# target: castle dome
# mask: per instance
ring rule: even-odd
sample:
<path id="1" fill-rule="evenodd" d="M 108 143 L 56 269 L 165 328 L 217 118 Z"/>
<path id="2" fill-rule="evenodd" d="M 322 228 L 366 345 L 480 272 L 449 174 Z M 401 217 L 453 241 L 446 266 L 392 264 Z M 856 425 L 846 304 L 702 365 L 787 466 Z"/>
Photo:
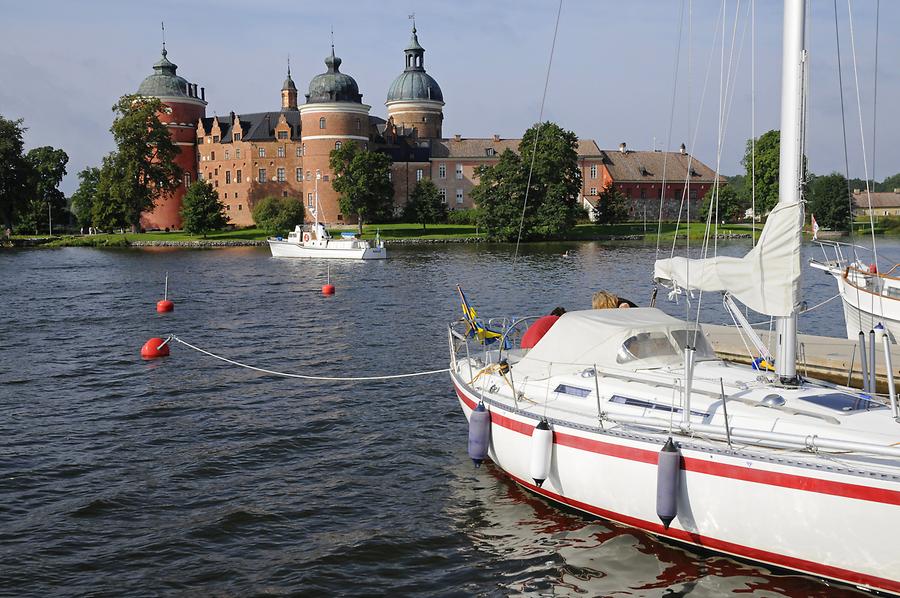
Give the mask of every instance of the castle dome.
<path id="1" fill-rule="evenodd" d="M 419 43 L 415 26 L 413 26 L 411 38 L 404 51 L 406 56 L 406 69 L 394 81 L 389 88 L 386 102 L 427 100 L 443 102 L 442 92 L 436 80 L 425 72 L 424 63 L 424 49 Z"/>
<path id="2" fill-rule="evenodd" d="M 154 73 L 145 78 L 137 90 L 137 95 L 156 97 L 179 97 L 190 98 L 187 81 L 176 74 L 177 66 L 167 59 L 167 51 L 163 46 L 161 59 L 153 65 Z"/>
<path id="3" fill-rule="evenodd" d="M 362 96 L 359 92 L 358 84 L 352 77 L 339 71 L 341 59 L 335 56 L 332 45 L 332 54 L 324 60 L 327 68 L 326 72 L 315 76 L 310 82 L 306 97 L 307 103 L 345 102 L 362 103 Z"/>

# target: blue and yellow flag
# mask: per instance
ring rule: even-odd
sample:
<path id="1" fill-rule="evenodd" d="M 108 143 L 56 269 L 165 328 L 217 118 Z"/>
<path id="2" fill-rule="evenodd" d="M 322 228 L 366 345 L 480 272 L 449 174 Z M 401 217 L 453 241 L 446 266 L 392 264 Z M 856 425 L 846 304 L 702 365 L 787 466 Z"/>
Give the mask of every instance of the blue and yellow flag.
<path id="1" fill-rule="evenodd" d="M 478 318 L 475 309 L 471 307 L 464 293 L 459 285 L 457 287 L 461 302 L 461 306 L 467 326 L 466 336 L 472 338 L 476 338 L 484 344 L 489 344 L 503 337 L 502 333 L 490 329 L 483 324 Z"/>

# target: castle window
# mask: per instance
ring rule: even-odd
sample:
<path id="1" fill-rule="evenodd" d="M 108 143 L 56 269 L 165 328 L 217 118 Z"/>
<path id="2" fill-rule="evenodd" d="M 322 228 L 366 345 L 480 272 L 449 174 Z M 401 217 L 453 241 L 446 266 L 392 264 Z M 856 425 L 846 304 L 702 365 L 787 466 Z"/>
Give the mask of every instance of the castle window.
<path id="1" fill-rule="evenodd" d="M 219 143 L 220 139 L 220 137 L 218 136 L 213 136 L 213 143 Z"/>
<path id="2" fill-rule="evenodd" d="M 207 144 L 211 143 L 211 137 L 207 136 L 205 141 Z"/>
<path id="3" fill-rule="evenodd" d="M 288 138 L 288 133 L 289 132 L 281 130 L 283 131 L 278 131 L 277 136 L 278 139 L 283 140 Z"/>
<path id="4" fill-rule="evenodd" d="M 457 163 L 456 166 L 455 174 L 455 178 L 459 180 L 463 179 L 463 166 L 461 163 Z"/>
<path id="5" fill-rule="evenodd" d="M 229 211 L 231 210 L 231 205 L 229 204 L 227 205 L 226 206 L 226 210 Z"/>
<path id="6" fill-rule="evenodd" d="M 242 171 L 239 169 L 237 169 L 235 175 L 236 179 L 236 183 L 241 183 L 242 181 Z"/>
<path id="7" fill-rule="evenodd" d="M 326 127 L 326 121 L 325 117 L 321 117 L 319 120 L 319 128 L 321 129 L 325 129 Z"/>
<path id="8" fill-rule="evenodd" d="M 238 192 L 234 192 L 234 198 L 237 199 L 239 197 L 239 193 Z"/>
<path id="9" fill-rule="evenodd" d="M 301 149 L 302 147 L 301 154 L 305 156 L 306 154 L 306 145 L 305 143 L 301 145 Z"/>
<path id="10" fill-rule="evenodd" d="M 323 175 L 322 178 L 323 182 L 328 182 L 329 180 L 329 175 Z"/>
<path id="11" fill-rule="evenodd" d="M 423 116 L 422 118 L 422 122 L 425 123 L 427 123 L 427 116 Z"/>
<path id="12" fill-rule="evenodd" d="M 593 163 L 590 167 L 590 178 L 592 179 L 596 179 L 597 177 L 597 165 Z"/>
<path id="13" fill-rule="evenodd" d="M 210 154 L 210 160 L 215 160 L 215 153 L 213 150 Z"/>
<path id="14" fill-rule="evenodd" d="M 228 199 L 228 195 L 227 191 L 224 195 L 224 198 L 227 199 Z"/>
<path id="15" fill-rule="evenodd" d="M 242 204 L 238 204 L 238 210 L 241 211 L 242 209 Z"/>
<path id="16" fill-rule="evenodd" d="M 233 136 L 233 141 L 240 141 L 241 139 L 241 133 L 234 133 Z"/>
<path id="17" fill-rule="evenodd" d="M 339 213 L 337 216 L 337 220 L 342 221 L 343 219 L 343 214 Z"/>
<path id="18" fill-rule="evenodd" d="M 204 142 L 204 138 L 202 137 L 198 137 L 197 139 L 197 143 L 198 145 L 202 145 Z"/>
<path id="19" fill-rule="evenodd" d="M 446 177 L 446 164 L 442 163 L 439 166 L 439 178 L 441 179 L 445 179 Z"/>
<path id="20" fill-rule="evenodd" d="M 285 180 L 285 169 L 283 168 L 278 168 L 276 172 L 277 181 L 280 182 L 284 182 Z"/>
<path id="21" fill-rule="evenodd" d="M 188 171 L 187 173 L 184 173 L 183 181 L 186 188 L 191 186 L 191 175 Z"/>
<path id="22" fill-rule="evenodd" d="M 259 183 L 263 183 L 267 182 L 267 176 L 266 169 L 262 168 L 258 170 L 258 181 Z"/>
<path id="23" fill-rule="evenodd" d="M 307 197 L 308 201 L 308 207 L 314 207 L 314 200 L 313 193 L 309 192 Z"/>
<path id="24" fill-rule="evenodd" d="M 416 180 L 417 182 L 422 180 L 423 176 L 423 169 L 417 169 L 416 172 Z"/>
<path id="25" fill-rule="evenodd" d="M 456 202 L 458 205 L 463 203 L 464 199 L 464 194 L 463 189 L 457 189 L 456 192 Z"/>
<path id="26" fill-rule="evenodd" d="M 219 182 L 217 178 L 214 182 L 214 187 L 217 188 L 218 188 L 219 184 Z"/>
<path id="27" fill-rule="evenodd" d="M 226 160 L 230 159 L 230 151 L 229 149 L 225 149 L 224 152 L 224 159 Z"/>
<path id="28" fill-rule="evenodd" d="M 335 148 L 336 150 L 341 149 L 342 145 L 342 143 L 341 141 L 337 141 L 336 143 L 335 141 Z"/>
<path id="29" fill-rule="evenodd" d="M 282 197 L 288 197 L 288 193 L 287 191 L 283 191 L 282 193 Z"/>
<path id="30" fill-rule="evenodd" d="M 357 131 L 361 131 L 361 121 L 358 117 L 356 120 L 356 129 Z"/>
<path id="31" fill-rule="evenodd" d="M 496 153 L 494 148 L 487 148 L 486 151 L 486 155 L 490 157 L 495 156 L 495 152 Z"/>
<path id="32" fill-rule="evenodd" d="M 295 149 L 295 153 L 296 157 L 301 157 L 302 155 L 302 150 L 301 146 L 297 146 Z"/>
<path id="33" fill-rule="evenodd" d="M 231 171 L 226 171 L 225 174 L 225 182 L 226 184 L 230 184 L 232 180 L 231 173 Z"/>
<path id="34" fill-rule="evenodd" d="M 267 157 L 266 156 L 266 151 L 264 147 L 259 147 L 258 150 L 258 157 L 263 158 Z"/>
<path id="35" fill-rule="evenodd" d="M 303 180 L 303 173 L 301 168 L 296 168 L 295 175 L 297 183 L 298 182 L 302 182 Z"/>
<path id="36" fill-rule="evenodd" d="M 285 147 L 282 145 L 277 147 L 277 157 L 281 158 L 285 157 Z"/>
<path id="37" fill-rule="evenodd" d="M 389 171 L 388 174 L 388 180 L 391 181 L 392 181 L 392 171 Z"/>
<path id="38" fill-rule="evenodd" d="M 311 173 L 310 171 L 306 171 L 306 179 L 307 181 L 311 180 Z"/>
<path id="39" fill-rule="evenodd" d="M 201 181 L 205 180 L 203 172 L 198 172 L 198 180 Z"/>
<path id="40" fill-rule="evenodd" d="M 590 190 L 590 195 L 592 196 L 596 196 L 597 194 L 597 188 L 595 187 L 591 187 Z"/>
<path id="41" fill-rule="evenodd" d="M 442 188 L 439 191 L 440 198 L 442 204 L 446 204 L 447 202 L 446 193 L 446 189 Z"/>
<path id="42" fill-rule="evenodd" d="M 640 199 L 646 199 L 645 190 L 646 189 L 641 188 L 640 191 Z"/>
<path id="43" fill-rule="evenodd" d="M 240 159 L 241 157 L 241 150 L 240 148 L 236 148 L 235 151 L 235 157 L 236 159 Z"/>

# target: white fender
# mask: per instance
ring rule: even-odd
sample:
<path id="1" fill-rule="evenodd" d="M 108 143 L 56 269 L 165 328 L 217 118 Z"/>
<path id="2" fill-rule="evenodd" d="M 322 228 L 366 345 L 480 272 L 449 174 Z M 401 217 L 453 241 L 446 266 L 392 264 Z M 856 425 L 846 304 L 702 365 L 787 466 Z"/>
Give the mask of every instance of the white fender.
<path id="1" fill-rule="evenodd" d="M 548 424 L 545 420 L 541 420 L 533 430 L 531 440 L 531 449 L 530 476 L 538 487 L 540 488 L 549 475 L 553 444 L 553 433 Z"/>

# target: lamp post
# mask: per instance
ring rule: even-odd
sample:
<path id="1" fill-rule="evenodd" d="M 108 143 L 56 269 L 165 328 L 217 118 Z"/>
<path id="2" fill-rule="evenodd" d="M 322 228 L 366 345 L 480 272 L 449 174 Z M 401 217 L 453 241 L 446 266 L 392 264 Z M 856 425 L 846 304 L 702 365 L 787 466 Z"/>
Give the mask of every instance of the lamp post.
<path id="1" fill-rule="evenodd" d="M 50 202 L 48 202 L 48 211 L 49 229 L 49 233 L 51 237 L 53 236 L 52 231 L 52 206 Z"/>

